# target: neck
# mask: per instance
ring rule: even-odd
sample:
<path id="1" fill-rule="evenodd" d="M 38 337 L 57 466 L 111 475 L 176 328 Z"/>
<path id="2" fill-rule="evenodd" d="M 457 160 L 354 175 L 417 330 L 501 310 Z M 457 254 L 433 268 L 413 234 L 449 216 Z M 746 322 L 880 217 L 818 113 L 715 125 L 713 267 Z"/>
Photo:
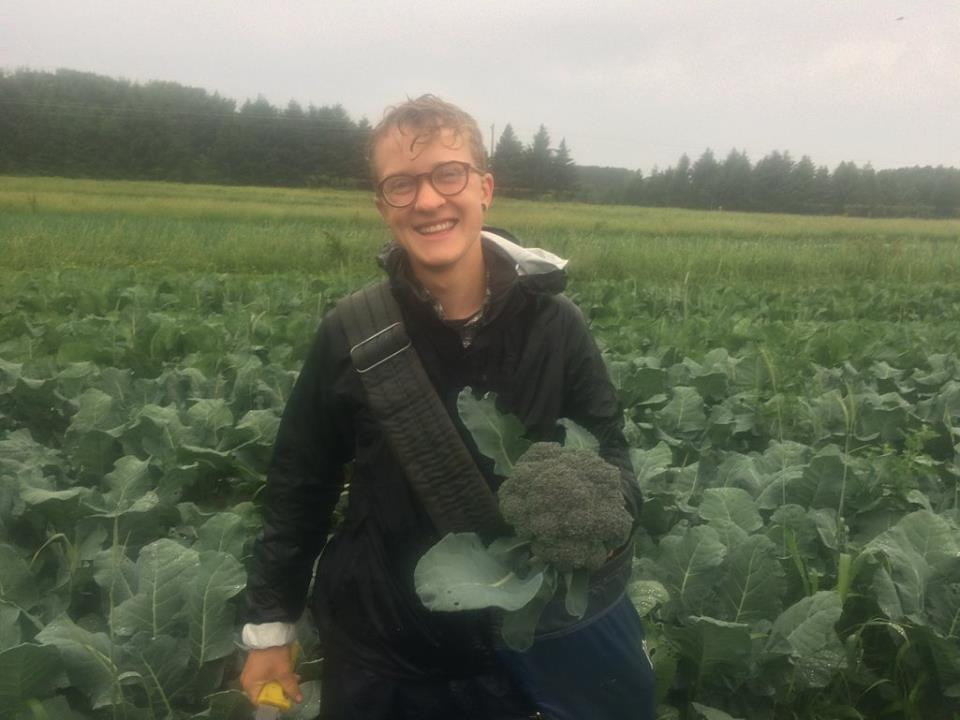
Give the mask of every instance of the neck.
<path id="1" fill-rule="evenodd" d="M 417 279 L 439 302 L 447 318 L 453 320 L 466 319 L 471 317 L 481 309 L 486 295 L 486 268 L 479 242 L 476 257 L 463 257 L 460 262 L 448 267 L 434 268 L 413 266 L 413 272 Z"/>

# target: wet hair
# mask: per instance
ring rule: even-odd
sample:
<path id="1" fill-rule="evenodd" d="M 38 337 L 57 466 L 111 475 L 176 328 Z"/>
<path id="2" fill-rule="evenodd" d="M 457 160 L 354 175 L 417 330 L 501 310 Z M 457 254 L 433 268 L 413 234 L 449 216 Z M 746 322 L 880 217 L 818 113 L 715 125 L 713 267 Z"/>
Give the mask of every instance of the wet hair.
<path id="1" fill-rule="evenodd" d="M 476 167 L 481 170 L 487 171 L 487 158 L 480 129 L 473 117 L 456 106 L 430 94 L 426 94 L 414 99 L 409 99 L 404 103 L 386 108 L 382 119 L 371 131 L 367 147 L 368 168 L 372 182 L 376 185 L 378 179 L 374 161 L 374 152 L 381 140 L 395 128 L 411 136 L 410 148 L 411 152 L 419 145 L 425 145 L 442 136 L 444 129 L 451 132 L 450 147 L 460 147 L 465 140 L 469 145 Z"/>

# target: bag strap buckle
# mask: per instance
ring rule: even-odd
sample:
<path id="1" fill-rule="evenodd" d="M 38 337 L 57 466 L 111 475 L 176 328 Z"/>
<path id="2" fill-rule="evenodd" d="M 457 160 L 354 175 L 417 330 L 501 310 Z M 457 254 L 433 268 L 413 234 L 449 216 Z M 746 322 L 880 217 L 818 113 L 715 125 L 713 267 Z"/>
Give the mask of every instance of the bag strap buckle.
<path id="1" fill-rule="evenodd" d="M 395 322 L 356 344 L 350 349 L 350 353 L 354 367 L 359 374 L 367 373 L 403 352 L 411 347 L 411 342 L 404 329 L 401 322 Z M 403 344 L 399 348 L 395 347 L 399 344 Z"/>

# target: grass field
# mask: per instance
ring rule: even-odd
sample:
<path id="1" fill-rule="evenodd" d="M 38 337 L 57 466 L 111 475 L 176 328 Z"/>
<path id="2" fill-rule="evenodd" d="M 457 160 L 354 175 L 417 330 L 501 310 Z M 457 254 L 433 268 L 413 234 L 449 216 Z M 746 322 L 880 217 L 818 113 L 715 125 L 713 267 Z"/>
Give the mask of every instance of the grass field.
<path id="1" fill-rule="evenodd" d="M 371 258 L 387 238 L 368 193 L 321 190 L 302 190 L 0 177 L 0 269 L 29 270 L 70 266 L 134 267 L 250 273 L 297 272 L 367 277 L 377 273 Z M 549 203 L 497 199 L 489 215 L 490 224 L 509 229 L 531 245 L 542 246 L 570 258 L 572 277 L 584 279 L 632 279 L 645 283 L 743 283 L 759 285 L 821 285 L 872 282 L 952 282 L 960 277 L 960 220 L 890 220 L 735 213 Z"/>
<path id="2" fill-rule="evenodd" d="M 921 720 L 960 717 L 960 221 L 888 220 L 724 213 L 498 200 L 488 220 L 571 259 L 569 293 L 586 315 L 623 402 L 625 433 L 644 502 L 629 595 L 644 619 L 657 681 L 659 720 L 856 718 Z M 234 720 L 254 712 L 238 687 L 237 606 L 259 517 L 265 474 L 281 413 L 320 319 L 344 293 L 379 274 L 372 258 L 387 236 L 365 193 L 0 177 L 0 717 L 151 718 Z M 301 626 L 305 704 L 289 717 L 307 719 L 318 714 L 322 650 L 307 622 Z"/>

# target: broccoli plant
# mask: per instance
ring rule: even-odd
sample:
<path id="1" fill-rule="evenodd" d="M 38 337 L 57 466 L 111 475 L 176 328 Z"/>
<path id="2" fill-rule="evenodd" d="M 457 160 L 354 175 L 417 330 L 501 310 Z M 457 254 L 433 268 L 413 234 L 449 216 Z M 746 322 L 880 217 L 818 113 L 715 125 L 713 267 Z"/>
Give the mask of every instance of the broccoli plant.
<path id="1" fill-rule="evenodd" d="M 450 533 L 423 555 L 414 574 L 419 599 L 431 610 L 450 611 L 498 608 L 502 611 L 501 632 L 506 645 L 520 651 L 532 646 L 537 625 L 545 608 L 563 587 L 566 613 L 579 619 L 587 609 L 589 576 L 603 566 L 614 550 L 623 547 L 630 537 L 633 521 L 624 504 L 620 470 L 598 456 L 596 440 L 584 429 L 565 419 L 566 437 L 564 445 L 549 442 L 531 443 L 523 438 L 524 427 L 515 417 L 498 413 L 492 394 L 476 400 L 468 387 L 460 395 L 458 406 L 461 418 L 481 451 L 494 460 L 496 472 L 506 477 L 498 491 L 500 511 L 516 535 L 499 539 L 486 546 L 475 533 Z"/>

